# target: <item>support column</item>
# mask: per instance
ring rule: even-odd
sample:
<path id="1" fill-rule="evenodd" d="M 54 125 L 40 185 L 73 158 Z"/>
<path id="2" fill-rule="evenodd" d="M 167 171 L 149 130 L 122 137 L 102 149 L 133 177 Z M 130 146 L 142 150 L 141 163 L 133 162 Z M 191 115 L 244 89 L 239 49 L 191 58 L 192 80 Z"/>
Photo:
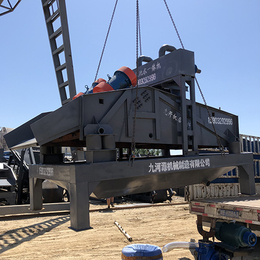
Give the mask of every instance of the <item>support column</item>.
<path id="1" fill-rule="evenodd" d="M 42 179 L 34 178 L 29 178 L 30 197 L 30 210 L 41 210 L 42 208 Z"/>
<path id="2" fill-rule="evenodd" d="M 196 155 L 200 154 L 198 152 L 198 143 L 197 128 L 197 124 L 196 107 L 195 89 L 195 85 L 194 78 L 191 77 L 190 80 L 190 99 L 191 115 L 192 133 L 192 150 Z"/>
<path id="3" fill-rule="evenodd" d="M 83 230 L 91 228 L 90 226 L 89 209 L 89 183 L 87 182 L 83 182 L 79 183 L 70 183 L 69 196 L 70 194 L 70 210 L 71 224 L 71 228 L 77 231 Z"/>
<path id="4" fill-rule="evenodd" d="M 184 156 L 197 155 L 198 153 L 198 146 L 197 131 L 196 112 L 195 89 L 194 78 L 190 76 L 181 75 L 174 77 L 174 81 L 178 84 L 180 88 L 177 95 L 179 94 L 181 101 L 181 113 L 182 123 L 181 121 L 182 127 L 182 148 Z M 189 145 L 193 148 L 189 151 Z M 187 93 L 187 98 L 186 96 Z"/>
<path id="5" fill-rule="evenodd" d="M 180 86 L 181 104 L 181 113 L 182 119 L 181 117 L 182 131 L 182 145 L 183 155 L 186 156 L 188 155 L 188 141 L 187 122 L 187 108 L 186 95 L 185 76 L 180 76 Z"/>

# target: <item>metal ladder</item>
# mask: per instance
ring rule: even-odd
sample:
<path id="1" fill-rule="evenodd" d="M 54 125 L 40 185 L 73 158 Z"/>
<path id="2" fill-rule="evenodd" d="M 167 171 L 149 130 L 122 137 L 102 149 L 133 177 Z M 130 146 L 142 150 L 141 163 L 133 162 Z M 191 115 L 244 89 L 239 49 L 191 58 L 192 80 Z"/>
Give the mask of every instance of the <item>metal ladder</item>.
<path id="1" fill-rule="evenodd" d="M 42 2 L 49 40 L 54 64 L 57 81 L 61 100 L 62 105 L 67 103 L 76 95 L 76 91 L 74 75 L 70 43 L 68 26 L 66 10 L 65 0 L 42 0 Z"/>

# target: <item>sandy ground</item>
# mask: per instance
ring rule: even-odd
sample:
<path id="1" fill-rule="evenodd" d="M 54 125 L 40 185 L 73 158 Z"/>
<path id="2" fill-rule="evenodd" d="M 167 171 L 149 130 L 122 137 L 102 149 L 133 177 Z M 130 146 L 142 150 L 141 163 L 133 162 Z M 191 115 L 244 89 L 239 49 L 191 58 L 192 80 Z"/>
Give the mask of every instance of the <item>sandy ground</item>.
<path id="1" fill-rule="evenodd" d="M 174 206 L 170 205 L 159 207 L 139 208 L 135 209 L 113 210 L 105 210 L 106 204 L 91 204 L 90 208 L 103 208 L 104 210 L 90 213 L 92 229 L 76 232 L 70 229 L 70 219 L 69 215 L 56 215 L 33 218 L 28 218 L 8 220 L 1 220 L 0 227 L 0 259 L 117 259 L 121 259 L 121 253 L 123 248 L 130 243 L 147 244 L 152 244 L 161 247 L 170 242 L 177 241 L 189 241 L 194 238 L 197 242 L 201 237 L 196 229 L 196 216 L 189 214 L 188 205 L 182 205 Z M 168 260 L 168 259 L 175 260 L 175 259 L 184 260 L 195 259 L 188 249 L 175 249 L 171 251 L 163 254 L 163 259 Z M 113 221 L 117 221 L 127 232 L 132 237 L 133 241 L 129 242 L 116 226 Z M 255 255 L 244 259 L 260 259 L 260 253 Z M 176 202 L 181 201 L 176 198 Z"/>

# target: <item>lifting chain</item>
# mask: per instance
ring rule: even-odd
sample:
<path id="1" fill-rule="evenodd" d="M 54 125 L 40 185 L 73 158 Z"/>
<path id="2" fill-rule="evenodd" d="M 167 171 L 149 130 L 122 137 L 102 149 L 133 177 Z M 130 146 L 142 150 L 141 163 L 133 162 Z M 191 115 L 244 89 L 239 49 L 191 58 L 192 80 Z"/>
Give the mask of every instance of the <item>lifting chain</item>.
<path id="1" fill-rule="evenodd" d="M 138 31 L 139 45 L 140 57 L 141 55 L 142 57 L 142 52 L 141 37 L 141 33 L 140 18 L 140 13 L 139 2 L 138 5 L 137 9 L 138 9 L 137 13 L 138 19 L 137 17 L 138 21 Z M 139 56 L 137 57 L 138 59 L 139 57 Z"/>
<path id="2" fill-rule="evenodd" d="M 99 62 L 96 73 L 94 81 L 94 83 L 97 79 L 98 74 L 101 63 L 103 56 L 106 45 L 110 31 L 113 20 L 117 5 L 118 1 L 119 0 L 116 0 L 113 11 L 111 19 L 110 18 L 110 23 L 108 29 L 105 40 L 101 54 Z"/>
<path id="3" fill-rule="evenodd" d="M 209 118 L 210 118 L 210 121 L 212 125 L 216 138 L 218 143 L 221 154 L 221 155 L 225 155 L 225 153 L 223 145 L 221 143 L 219 136 L 216 131 L 215 124 L 214 126 L 213 120 L 211 115 L 207 104 L 204 96 L 201 89 L 198 81 L 196 77 L 195 76 L 195 80 L 201 95 L 207 110 Z"/>
<path id="4" fill-rule="evenodd" d="M 134 160 L 135 156 L 136 145 L 135 141 L 136 123 L 137 104 L 138 94 L 138 71 L 139 67 L 138 63 L 139 51 L 139 42 L 140 44 L 140 54 L 141 52 L 141 46 L 140 27 L 140 23 L 139 6 L 139 2 L 140 1 L 136 0 L 136 70 L 137 84 L 135 88 L 136 92 L 134 107 L 134 113 L 133 126 L 133 130 L 131 148 L 131 155 L 129 159 L 130 159 Z"/>
<path id="5" fill-rule="evenodd" d="M 219 136 L 216 131 L 212 118 L 212 115 L 211 117 L 210 112 L 208 106 L 206 102 L 206 100 L 203 94 L 198 81 L 196 77 L 195 76 L 195 81 L 197 85 L 205 105 L 211 122 L 213 128 L 218 144 L 221 154 L 222 155 L 226 154 L 225 153 L 223 145 L 221 143 Z M 183 49 L 185 49 L 182 41 L 176 26 L 172 16 L 166 0 L 163 0 L 165 4 L 167 10 L 169 14 L 171 20 L 176 32 L 179 39 L 181 45 Z"/>
<path id="6" fill-rule="evenodd" d="M 185 49 L 182 41 L 176 26 L 172 16 L 170 10 L 166 1 L 167 0 L 164 0 L 165 5 L 171 20 L 176 32 L 180 42 L 183 49 Z"/>
<path id="7" fill-rule="evenodd" d="M 134 160 L 135 156 L 136 142 L 135 142 L 136 120 L 137 107 L 138 91 L 138 70 L 139 66 L 138 64 L 139 50 L 142 56 L 141 39 L 140 14 L 139 11 L 139 2 L 140 1 L 136 0 L 136 69 L 137 73 L 136 78 L 137 76 L 136 95 L 134 107 L 134 111 L 133 130 L 131 148 L 131 155 L 130 159 Z M 223 145 L 222 145 L 219 137 L 217 133 L 208 107 L 206 101 L 199 84 L 197 79 L 195 76 L 195 80 L 203 100 L 207 110 L 213 129 L 222 155 L 225 154 Z M 119 0 L 116 0 L 112 15 L 110 22 L 105 40 L 101 54 L 101 55 L 96 73 L 94 81 L 96 81 L 99 70 L 103 56 L 107 41 L 110 31 L 113 20 L 117 5 L 118 1 Z M 178 37 L 181 45 L 183 49 L 185 49 L 182 41 L 174 21 L 169 8 L 166 0 L 163 0 L 165 4 L 167 10 Z"/>

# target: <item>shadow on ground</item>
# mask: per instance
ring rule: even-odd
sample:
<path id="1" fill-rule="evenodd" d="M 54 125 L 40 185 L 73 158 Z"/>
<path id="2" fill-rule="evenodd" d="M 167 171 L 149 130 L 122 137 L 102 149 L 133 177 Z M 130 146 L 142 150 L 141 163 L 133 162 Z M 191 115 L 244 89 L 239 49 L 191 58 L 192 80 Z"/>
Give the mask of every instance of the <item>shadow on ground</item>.
<path id="1" fill-rule="evenodd" d="M 65 217 L 62 216 L 57 218 L 46 221 L 33 225 L 8 231 L 2 234 L 0 234 L 0 254 L 17 246 L 18 246 L 24 242 L 29 241 L 63 224 L 69 221 L 70 217 L 69 216 L 65 216 Z"/>

